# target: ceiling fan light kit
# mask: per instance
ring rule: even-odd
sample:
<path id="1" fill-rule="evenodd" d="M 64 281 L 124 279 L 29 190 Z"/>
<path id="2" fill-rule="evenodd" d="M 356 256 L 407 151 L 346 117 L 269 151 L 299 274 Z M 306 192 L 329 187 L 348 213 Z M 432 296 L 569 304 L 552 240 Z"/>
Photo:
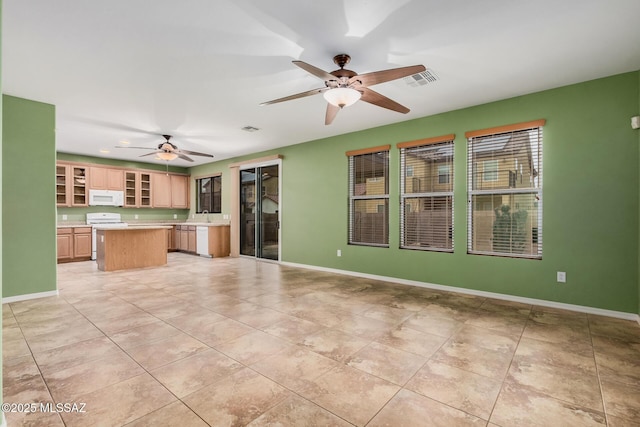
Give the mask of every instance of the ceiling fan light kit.
<path id="1" fill-rule="evenodd" d="M 338 111 L 344 107 L 352 105 L 360 99 L 371 104 L 405 114 L 409 112 L 408 108 L 374 91 L 368 87 L 378 84 L 406 77 L 423 72 L 427 69 L 422 65 L 417 65 L 373 72 L 360 75 L 343 67 L 352 59 L 347 53 L 334 56 L 333 60 L 340 68 L 329 73 L 303 61 L 293 61 L 294 65 L 325 81 L 325 87 L 315 89 L 265 102 L 259 105 L 267 105 L 301 98 L 321 93 L 328 103 L 325 118 L 325 125 L 331 124 Z"/>
<path id="2" fill-rule="evenodd" d="M 179 156 L 177 154 L 170 152 L 161 152 L 157 153 L 157 158 L 162 159 L 160 160 L 170 161 L 175 159 Z"/>
<path id="3" fill-rule="evenodd" d="M 323 93 L 325 100 L 331 104 L 340 108 L 351 106 L 355 103 L 361 98 L 362 94 L 358 91 L 352 88 L 346 87 L 336 87 L 338 88 L 329 89 Z"/>

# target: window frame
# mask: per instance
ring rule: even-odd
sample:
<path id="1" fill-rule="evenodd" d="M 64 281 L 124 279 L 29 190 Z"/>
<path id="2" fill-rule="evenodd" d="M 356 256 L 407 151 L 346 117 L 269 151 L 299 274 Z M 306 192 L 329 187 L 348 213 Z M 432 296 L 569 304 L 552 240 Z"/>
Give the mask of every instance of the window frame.
<path id="1" fill-rule="evenodd" d="M 467 132 L 465 136 L 467 140 L 467 196 L 468 200 L 467 221 L 467 254 L 483 255 L 541 260 L 543 253 L 542 235 L 543 211 L 543 130 L 546 120 L 542 119 L 533 121 Z M 529 195 L 533 196 L 536 218 L 535 222 L 531 222 L 531 245 L 536 244 L 535 254 L 532 247 L 531 253 L 519 253 L 494 250 L 493 236 L 491 250 L 481 250 L 474 246 L 474 200 L 475 196 L 496 197 L 510 196 L 514 198 L 520 195 L 524 196 Z M 496 172 L 497 179 L 493 181 L 484 180 L 484 164 L 487 160 L 483 160 L 483 177 L 479 183 L 477 177 L 478 161 L 473 151 L 477 138 L 499 137 L 522 132 L 536 132 L 537 138 L 532 144 L 537 144 L 536 151 L 536 160 L 531 159 L 534 176 L 537 186 L 516 188 L 511 186 L 512 182 L 510 174 L 507 188 L 479 189 L 474 189 L 475 186 L 500 181 L 500 166 Z M 517 202 L 514 206 L 509 205 L 510 208 L 519 209 Z M 491 226 L 495 226 L 495 217 Z M 509 244 L 513 245 L 512 239 Z"/>
<path id="2" fill-rule="evenodd" d="M 400 249 L 454 253 L 454 212 L 455 200 L 454 191 L 455 169 L 455 158 L 454 147 L 455 133 L 441 136 L 400 143 L 396 144 L 400 152 Z M 451 247 L 421 246 L 407 244 L 406 214 L 412 213 L 410 199 L 419 199 L 421 203 L 436 197 L 444 197 L 450 199 L 450 216 L 446 224 L 446 229 L 441 231 L 446 234 Z M 407 151 L 413 148 L 426 149 L 431 146 L 439 148 L 450 147 L 451 151 L 451 161 L 445 165 L 438 165 L 436 172 L 436 179 L 437 185 L 446 185 L 450 188 L 445 191 L 422 191 L 406 193 L 407 178 L 415 177 L 415 173 L 410 176 L 406 175 L 409 169 L 416 170 L 412 165 L 406 165 L 406 159 Z M 445 175 L 440 175 L 441 167 L 447 167 L 449 172 Z M 440 182 L 441 176 L 448 176 L 447 183 Z"/>
<path id="3" fill-rule="evenodd" d="M 209 213 L 222 213 L 222 174 L 220 173 L 198 177 L 195 178 L 196 195 L 196 214 L 203 214 L 205 210 Z M 212 185 L 211 184 L 210 201 L 211 199 L 210 206 L 211 210 L 207 209 L 203 209 L 201 205 L 203 193 L 200 191 L 202 186 L 201 181 L 207 179 L 211 179 Z M 217 179 L 220 190 L 216 192 L 214 183 Z M 216 198 L 219 200 L 217 204 L 218 208 L 216 211 Z"/>
<path id="4" fill-rule="evenodd" d="M 348 151 L 345 153 L 348 159 L 348 238 L 347 243 L 350 245 L 380 247 L 389 247 L 389 173 L 390 145 L 384 145 L 365 149 Z M 378 155 L 383 153 L 385 163 L 384 188 L 386 193 L 371 195 L 358 195 L 354 193 L 356 179 L 355 174 L 355 162 L 357 157 L 368 155 Z M 376 204 L 376 211 L 378 214 L 381 205 L 385 207 L 385 220 L 381 232 L 386 241 L 381 243 L 360 241 L 355 241 L 355 224 L 356 204 L 369 201 L 374 203 L 376 200 L 384 202 Z"/>

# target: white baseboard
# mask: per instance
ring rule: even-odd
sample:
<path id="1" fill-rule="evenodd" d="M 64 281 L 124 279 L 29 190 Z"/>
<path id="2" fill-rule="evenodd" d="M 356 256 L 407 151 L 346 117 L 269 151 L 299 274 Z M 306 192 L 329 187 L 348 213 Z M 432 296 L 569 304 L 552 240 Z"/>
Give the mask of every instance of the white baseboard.
<path id="1" fill-rule="evenodd" d="M 640 315 L 638 314 L 602 309 L 593 307 L 576 305 L 545 300 L 510 295 L 470 289 L 435 284 L 391 277 L 351 271 L 287 262 L 281 262 L 282 265 L 352 276 L 395 283 L 432 289 L 484 297 L 546 307 L 553 308 L 623 319 L 635 321 L 640 325 Z"/>
<path id="2" fill-rule="evenodd" d="M 20 295 L 4 298 L 2 298 L 2 304 L 22 301 L 35 299 L 56 296 L 60 295 L 59 294 L 58 290 L 54 290 L 56 291 L 51 291 L 36 293 Z"/>

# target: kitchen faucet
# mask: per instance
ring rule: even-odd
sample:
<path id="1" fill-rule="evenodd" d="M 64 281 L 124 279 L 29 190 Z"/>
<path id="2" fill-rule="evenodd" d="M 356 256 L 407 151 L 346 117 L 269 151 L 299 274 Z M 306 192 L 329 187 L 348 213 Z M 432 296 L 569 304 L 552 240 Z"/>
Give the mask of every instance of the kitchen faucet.
<path id="1" fill-rule="evenodd" d="M 207 223 L 210 222 L 208 214 L 209 213 L 208 210 L 203 210 L 202 213 L 204 215 L 206 215 L 206 219 Z"/>

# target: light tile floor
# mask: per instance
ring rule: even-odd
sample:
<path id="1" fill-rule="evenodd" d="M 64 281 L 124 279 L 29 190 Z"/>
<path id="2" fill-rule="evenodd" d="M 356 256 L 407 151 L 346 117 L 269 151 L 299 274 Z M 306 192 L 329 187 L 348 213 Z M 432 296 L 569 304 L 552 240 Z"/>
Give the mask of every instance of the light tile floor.
<path id="1" fill-rule="evenodd" d="M 101 273 L 91 261 L 58 266 L 60 296 L 3 305 L 3 355 L 4 403 L 85 403 L 85 413 L 6 413 L 9 426 L 27 425 L 34 426 L 242 426 L 350 426 L 640 426 L 640 326 L 634 322 L 294 268 L 242 258 L 208 259 L 173 253 L 167 266 L 123 272 Z"/>

